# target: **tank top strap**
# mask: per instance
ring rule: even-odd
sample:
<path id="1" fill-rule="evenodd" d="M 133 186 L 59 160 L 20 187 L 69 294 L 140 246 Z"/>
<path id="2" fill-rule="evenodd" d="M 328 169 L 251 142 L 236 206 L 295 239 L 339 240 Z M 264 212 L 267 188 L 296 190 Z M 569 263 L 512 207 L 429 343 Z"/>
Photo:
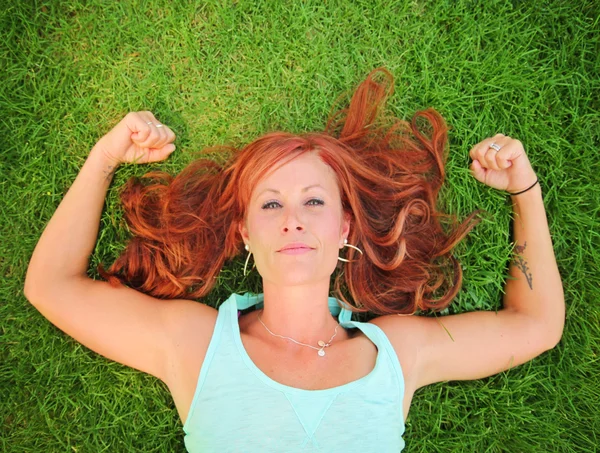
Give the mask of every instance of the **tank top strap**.
<path id="1" fill-rule="evenodd" d="M 235 298 L 236 306 L 236 310 L 244 310 L 253 306 L 256 305 L 257 308 L 262 308 L 264 304 L 264 293 L 256 294 L 247 292 L 242 295 L 235 293 L 231 295 Z"/>
<path id="2" fill-rule="evenodd" d="M 379 347 L 385 346 L 385 344 L 382 344 L 380 328 L 374 324 L 362 322 L 354 321 L 346 321 L 339 324 L 346 329 L 353 328 L 359 328 L 373 343 Z"/>
<path id="3" fill-rule="evenodd" d="M 247 292 L 242 295 L 234 293 L 232 295 L 235 299 L 234 309 L 240 310 L 244 310 L 256 305 L 256 309 L 260 309 L 264 307 L 264 294 L 262 293 L 256 294 Z M 343 302 L 333 297 L 328 297 L 328 303 L 329 309 L 332 315 L 338 318 L 340 324 L 349 322 L 351 321 L 352 311 L 344 306 Z"/>
<path id="4" fill-rule="evenodd" d="M 340 324 L 342 324 L 351 321 L 352 311 L 348 309 L 343 306 L 343 302 L 333 297 L 329 297 L 328 300 L 329 309 L 332 315 L 337 317 Z"/>

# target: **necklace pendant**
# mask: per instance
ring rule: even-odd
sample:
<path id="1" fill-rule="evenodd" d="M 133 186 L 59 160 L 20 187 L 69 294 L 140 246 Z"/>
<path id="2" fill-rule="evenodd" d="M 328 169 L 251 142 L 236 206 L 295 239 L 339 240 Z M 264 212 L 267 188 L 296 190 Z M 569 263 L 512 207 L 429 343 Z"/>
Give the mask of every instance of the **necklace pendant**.
<path id="1" fill-rule="evenodd" d="M 323 347 L 325 346 L 325 342 L 321 340 L 319 340 L 318 343 L 319 346 Z"/>
<path id="2" fill-rule="evenodd" d="M 318 355 L 322 357 L 323 356 L 325 356 L 325 351 L 322 349 L 318 351 Z"/>

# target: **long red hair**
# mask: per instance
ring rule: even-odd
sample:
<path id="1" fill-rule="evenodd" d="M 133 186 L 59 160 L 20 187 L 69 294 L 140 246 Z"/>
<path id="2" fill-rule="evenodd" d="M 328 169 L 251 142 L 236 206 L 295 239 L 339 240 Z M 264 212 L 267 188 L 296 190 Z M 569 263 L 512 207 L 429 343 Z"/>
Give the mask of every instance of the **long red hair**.
<path id="1" fill-rule="evenodd" d="M 200 157 L 174 177 L 164 172 L 152 172 L 128 181 L 121 194 L 126 219 L 133 236 L 125 250 L 107 271 L 100 265 L 99 274 L 113 285 L 124 283 L 144 293 L 163 299 L 180 298 L 195 299 L 204 297 L 210 292 L 224 263 L 244 252 L 238 225 L 243 219 L 253 188 L 270 171 L 289 157 L 316 150 L 320 157 L 337 175 L 344 210 L 352 218 L 348 243 L 363 249 L 364 257 L 349 248 L 346 257 L 354 261 L 343 265 L 343 271 L 336 273 L 334 287 L 336 295 L 356 312 L 371 312 L 375 314 L 410 313 L 420 310 L 445 308 L 457 294 L 462 284 L 462 269 L 450 252 L 478 222 L 476 210 L 461 223 L 436 209 L 437 196 L 445 178 L 447 127 L 442 117 L 433 108 L 417 112 L 410 123 L 396 119 L 391 124 L 378 124 L 385 101 L 393 92 L 393 75 L 383 67 L 372 71 L 354 92 L 349 107 L 330 115 L 325 132 L 297 134 L 272 131 L 239 150 L 223 147 L 234 153 L 224 166 Z M 441 221 L 451 220 L 450 232 L 445 232 Z M 344 287 L 348 289 L 353 302 L 344 297 Z M 382 83 L 375 80 L 377 73 L 384 76 Z"/>

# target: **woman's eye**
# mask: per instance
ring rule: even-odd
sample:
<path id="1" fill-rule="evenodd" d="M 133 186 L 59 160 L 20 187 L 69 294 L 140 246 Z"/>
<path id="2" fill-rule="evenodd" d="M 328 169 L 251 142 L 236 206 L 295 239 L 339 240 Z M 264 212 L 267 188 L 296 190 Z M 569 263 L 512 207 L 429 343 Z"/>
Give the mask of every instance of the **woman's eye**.
<path id="1" fill-rule="evenodd" d="M 281 206 L 279 202 L 275 201 L 269 201 L 262 206 L 262 209 L 273 209 L 276 207 Z M 307 201 L 305 205 L 314 206 L 324 205 L 324 204 L 323 200 L 313 198 Z"/>
<path id="2" fill-rule="evenodd" d="M 272 205 L 279 205 L 279 203 L 274 201 L 272 201 L 265 203 L 262 207 L 262 209 L 273 209 Z"/>
<path id="3" fill-rule="evenodd" d="M 308 201 L 307 204 L 310 204 L 313 206 L 322 205 L 324 205 L 324 202 L 322 200 L 318 199 L 312 199 Z M 311 204 L 313 202 L 315 202 L 315 204 Z"/>

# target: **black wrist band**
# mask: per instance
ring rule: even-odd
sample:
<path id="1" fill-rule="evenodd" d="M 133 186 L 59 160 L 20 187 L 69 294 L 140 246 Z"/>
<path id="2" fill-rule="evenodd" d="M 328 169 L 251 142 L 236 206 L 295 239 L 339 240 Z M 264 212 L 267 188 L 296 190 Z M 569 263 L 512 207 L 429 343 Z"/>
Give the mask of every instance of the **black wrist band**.
<path id="1" fill-rule="evenodd" d="M 516 193 L 512 193 L 508 192 L 510 196 L 511 195 L 518 195 L 523 193 L 531 189 L 538 183 L 539 179 L 536 178 L 536 180 L 533 185 L 532 185 L 528 188 L 522 191 Z"/>

